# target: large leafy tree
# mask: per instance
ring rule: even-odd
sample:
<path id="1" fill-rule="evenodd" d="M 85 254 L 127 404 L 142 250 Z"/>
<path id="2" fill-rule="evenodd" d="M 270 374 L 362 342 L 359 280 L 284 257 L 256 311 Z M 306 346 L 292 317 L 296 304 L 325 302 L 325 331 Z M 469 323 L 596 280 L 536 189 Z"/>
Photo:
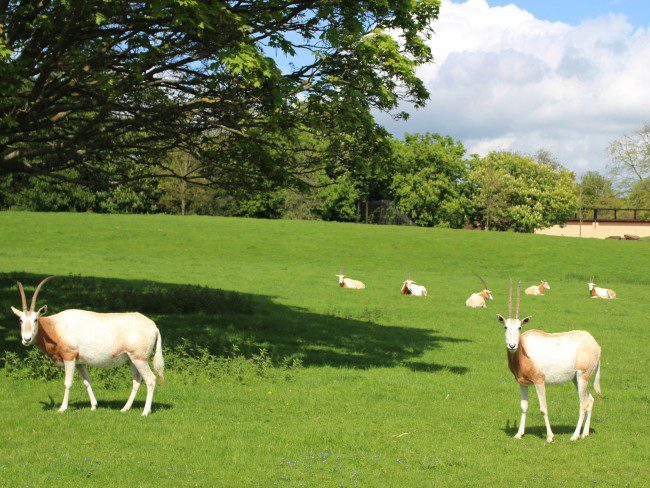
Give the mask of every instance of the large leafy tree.
<path id="1" fill-rule="evenodd" d="M 503 230 L 510 229 L 522 232 L 531 232 L 536 229 L 564 223 L 576 212 L 578 205 L 576 187 L 573 174 L 560 166 L 555 166 L 538 162 L 530 157 L 515 152 L 491 152 L 484 158 L 475 157 L 469 176 L 469 182 L 474 187 L 473 200 L 476 213 L 475 218 L 485 227 Z"/>
<path id="2" fill-rule="evenodd" d="M 210 185 L 251 187 L 261 182 L 295 182 L 331 161 L 332 151 L 346 148 L 346 134 L 364 134 L 369 144 L 383 136 L 371 116 L 372 109 L 392 111 L 402 99 L 421 106 L 429 94 L 415 74 L 415 66 L 432 58 L 424 41 L 439 10 L 439 0 L 397 0 L 327 1 L 249 0 L 217 1 L 177 0 L 128 1 L 80 0 L 0 0 L 0 175 L 21 173 L 90 184 L 98 174 L 108 182 L 173 175 Z M 186 151 L 202 163 L 191 177 L 179 174 L 166 156 L 172 151 Z M 317 137 L 339 138 L 341 143 L 318 152 L 300 144 L 306 131 Z"/>
<path id="3" fill-rule="evenodd" d="M 423 134 L 406 135 L 403 141 L 394 140 L 395 162 L 395 174 L 391 185 L 391 189 L 398 209 L 407 215 L 418 225 L 427 226 L 462 227 L 466 222 L 469 199 L 467 193 L 467 181 L 468 164 L 464 159 L 465 149 L 461 142 L 455 141 L 450 137 L 427 133 Z"/>

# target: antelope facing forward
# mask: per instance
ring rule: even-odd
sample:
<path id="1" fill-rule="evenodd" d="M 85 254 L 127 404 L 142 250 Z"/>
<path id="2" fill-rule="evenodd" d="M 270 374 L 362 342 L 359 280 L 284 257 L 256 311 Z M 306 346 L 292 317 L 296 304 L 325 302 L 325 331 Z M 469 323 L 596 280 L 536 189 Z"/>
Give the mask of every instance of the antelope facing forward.
<path id="1" fill-rule="evenodd" d="M 493 300 L 492 292 L 488 288 L 486 281 L 482 277 L 475 273 L 474 273 L 481 281 L 484 285 L 484 289 L 480 292 L 474 293 L 466 300 L 466 306 L 473 308 L 487 308 L 486 300 Z"/>
<path id="2" fill-rule="evenodd" d="M 129 360 L 131 364 L 133 383 L 132 392 L 122 411 L 128 411 L 132 405 L 143 378 L 147 387 L 146 401 L 142 416 L 150 414 L 156 379 L 162 383 L 164 366 L 161 343 L 161 335 L 155 323 L 140 313 L 98 313 L 87 311 L 70 309 L 48 317 L 42 316 L 48 310 L 46 305 L 35 311 L 37 296 L 43 285 L 53 277 L 50 276 L 41 281 L 36 288 L 32 297 L 31 306 L 27 309 L 25 292 L 21 283 L 17 282 L 22 302 L 22 311 L 12 307 L 12 311 L 20 318 L 22 343 L 26 346 L 34 344 L 51 358 L 54 363 L 65 368 L 65 392 L 59 413 L 63 413 L 68 407 L 69 393 L 73 380 L 75 366 L 82 378 L 90 399 L 91 411 L 96 409 L 97 401 L 93 393 L 85 365 L 104 367 L 115 367 Z M 153 363 L 157 378 L 150 369 L 148 361 L 155 346 L 155 353 Z"/>
<path id="3" fill-rule="evenodd" d="M 525 289 L 525 294 L 528 295 L 539 296 L 544 295 L 544 291 L 545 289 L 550 290 L 550 286 L 549 286 L 547 281 L 542 279 L 540 285 L 533 285 Z"/>
<path id="4" fill-rule="evenodd" d="M 592 277 L 588 284 L 591 298 L 609 299 L 616 298 L 617 294 L 613 290 L 604 288 L 596 287 L 594 282 L 594 278 Z"/>
<path id="5" fill-rule="evenodd" d="M 548 442 L 552 442 L 553 436 L 548 417 L 545 388 L 545 384 L 559 384 L 572 380 L 577 388 L 580 404 L 579 419 L 571 440 L 588 436 L 594 400 L 588 389 L 590 378 L 595 374 L 593 385 L 600 402 L 602 398 L 600 386 L 600 360 L 601 348 L 589 332 L 578 330 L 552 334 L 532 329 L 520 334 L 521 327 L 530 321 L 532 317 L 519 318 L 520 294 L 520 281 L 517 290 L 516 316 L 512 319 L 512 279 L 510 283 L 508 310 L 508 318 L 504 319 L 501 315 L 497 315 L 499 321 L 505 324 L 505 338 L 509 368 L 520 385 L 522 413 L 518 431 L 514 437 L 519 440 L 524 434 L 528 403 L 528 386 L 533 384 L 537 392 L 541 412 L 545 422 Z M 584 419 L 584 427 L 580 433 Z"/>
<path id="6" fill-rule="evenodd" d="M 339 283 L 340 287 L 344 288 L 357 289 L 365 289 L 365 285 L 363 282 L 349 278 L 346 278 L 341 268 L 338 275 L 336 275 L 339 279 Z"/>

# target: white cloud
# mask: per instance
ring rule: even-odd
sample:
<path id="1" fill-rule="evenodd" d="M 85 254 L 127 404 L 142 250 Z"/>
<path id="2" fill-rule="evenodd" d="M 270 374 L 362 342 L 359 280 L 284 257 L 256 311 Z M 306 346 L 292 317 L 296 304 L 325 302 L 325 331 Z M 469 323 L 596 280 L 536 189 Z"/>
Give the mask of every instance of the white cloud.
<path id="1" fill-rule="evenodd" d="M 603 169 L 607 161 L 605 150 L 610 140 L 650 122 L 650 30 L 641 28 L 635 30 L 622 15 L 609 14 L 577 25 L 541 20 L 517 6 L 490 7 L 485 0 L 468 0 L 463 4 L 443 0 L 440 18 L 434 25 L 436 34 L 430 42 L 436 62 L 417 69 L 419 75 L 426 83 L 432 97 L 423 110 L 409 110 L 411 117 L 407 122 L 395 122 L 383 115 L 377 118 L 396 134 L 430 131 L 449 134 L 462 140 L 471 152 L 486 153 L 493 149 L 507 149 L 534 152 L 543 146 L 574 170 Z"/>

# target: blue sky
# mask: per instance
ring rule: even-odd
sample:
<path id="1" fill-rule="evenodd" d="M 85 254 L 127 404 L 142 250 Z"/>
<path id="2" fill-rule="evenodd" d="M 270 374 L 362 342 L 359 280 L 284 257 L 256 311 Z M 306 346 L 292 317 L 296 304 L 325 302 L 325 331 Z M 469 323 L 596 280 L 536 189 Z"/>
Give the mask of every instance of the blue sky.
<path id="1" fill-rule="evenodd" d="M 489 6 L 502 6 L 510 4 L 514 4 L 530 12 L 540 19 L 545 20 L 566 22 L 572 24 L 577 24 L 587 19 L 595 18 L 607 13 L 616 13 L 626 15 L 630 24 L 636 27 L 650 25 L 650 0 L 488 0 Z"/>
<path id="2" fill-rule="evenodd" d="M 542 148 L 551 151 L 561 163 L 578 173 L 594 170 L 605 172 L 609 161 L 607 147 L 616 138 L 650 124 L 650 0 L 442 0 L 441 16 L 433 24 L 435 34 L 429 43 L 436 61 L 418 68 L 418 75 L 425 83 L 431 95 L 426 107 L 416 110 L 406 104 L 400 108 L 412 114 L 408 121 L 396 121 L 385 114 L 376 113 L 377 121 L 398 137 L 406 133 L 439 132 L 462 141 L 469 153 L 485 154 L 494 150 L 511 150 L 532 154 Z"/>

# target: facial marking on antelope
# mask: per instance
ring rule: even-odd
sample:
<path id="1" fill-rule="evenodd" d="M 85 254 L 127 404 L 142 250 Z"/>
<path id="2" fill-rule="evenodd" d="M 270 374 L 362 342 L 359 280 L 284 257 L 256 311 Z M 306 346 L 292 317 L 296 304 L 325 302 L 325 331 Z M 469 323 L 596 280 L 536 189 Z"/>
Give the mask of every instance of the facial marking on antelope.
<path id="1" fill-rule="evenodd" d="M 339 279 L 339 285 L 342 287 L 346 286 L 345 285 L 344 280 L 345 276 L 342 274 L 338 274 L 336 275 Z"/>
<path id="2" fill-rule="evenodd" d="M 504 324 L 505 332 L 505 341 L 508 351 L 513 353 L 518 351 L 521 334 L 521 327 L 530 321 L 532 317 L 526 317 L 522 320 L 519 319 L 520 296 L 521 282 L 518 283 L 517 294 L 517 301 L 515 318 L 512 318 L 512 280 L 510 280 L 509 298 L 508 307 L 508 317 L 506 318 L 497 313 L 497 317 L 500 322 Z"/>

